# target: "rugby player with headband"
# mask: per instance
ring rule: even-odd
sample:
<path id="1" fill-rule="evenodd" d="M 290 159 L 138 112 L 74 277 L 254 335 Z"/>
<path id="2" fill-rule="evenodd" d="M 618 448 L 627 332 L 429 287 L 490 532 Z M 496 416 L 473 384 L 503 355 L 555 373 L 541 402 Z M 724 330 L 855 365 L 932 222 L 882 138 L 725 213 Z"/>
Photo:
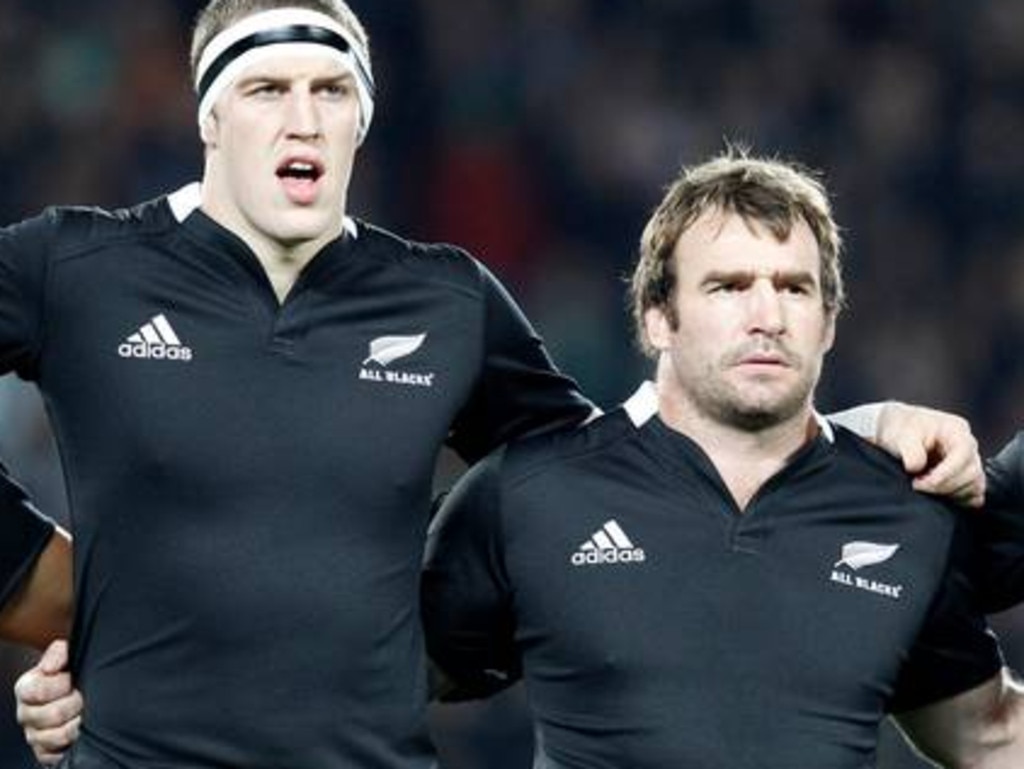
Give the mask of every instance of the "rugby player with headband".
<path id="1" fill-rule="evenodd" d="M 452 246 L 411 242 L 348 214 L 347 194 L 355 157 L 374 116 L 374 89 L 367 36 L 356 16 L 341 0 L 213 0 L 196 21 L 192 54 L 204 164 L 202 182 L 125 211 L 57 208 L 0 232 L 0 373 L 16 371 L 44 392 L 65 464 L 75 549 L 73 627 L 69 670 L 86 701 L 84 717 L 63 731 L 63 739 L 80 732 L 69 759 L 77 769 L 345 767 L 349 769 L 425 769 L 435 763 L 424 720 L 428 694 L 417 590 L 437 456 L 445 443 L 471 463 L 511 438 L 581 422 L 594 408 L 553 365 L 540 339 L 506 291 L 478 260 Z M 68 632 L 71 583 L 57 567 L 69 564 L 66 545 L 7 476 L 0 473 L 0 598 L 16 595 L 18 612 L 0 615 L 0 632 L 40 643 Z M 44 685 L 18 689 L 29 703 L 53 692 Z M 40 759 L 53 762 L 58 744 L 35 744 Z M 28 593 L 15 589 L 31 573 Z"/>
<path id="2" fill-rule="evenodd" d="M 355 157 L 372 121 L 375 97 L 366 33 L 342 0 L 212 0 L 197 20 L 191 54 L 205 156 L 202 182 L 124 211 L 58 208 L 0 231 L 0 373 L 15 372 L 42 390 L 60 447 L 75 540 L 74 611 L 69 671 L 86 700 L 85 715 L 51 730 L 52 716 L 81 708 L 67 675 L 47 676 L 64 661 L 58 651 L 18 685 L 22 717 L 39 758 L 49 763 L 81 728 L 71 754 L 75 769 L 345 767 L 349 769 L 424 769 L 434 763 L 423 719 L 427 696 L 418 588 L 436 457 L 445 443 L 470 463 L 511 439 L 581 422 L 594 408 L 552 364 L 537 334 L 505 290 L 480 262 L 453 246 L 412 242 L 347 214 L 347 192 Z M 42 641 L 69 633 L 70 582 L 52 562 L 68 563 L 66 543 L 0 472 L 0 597 L 17 596 L 18 613 L 0 612 L 0 632 Z M 945 470 L 971 469 L 954 428 Z M 921 451 L 920 430 L 896 448 Z M 28 593 L 15 589 L 30 572 Z"/>

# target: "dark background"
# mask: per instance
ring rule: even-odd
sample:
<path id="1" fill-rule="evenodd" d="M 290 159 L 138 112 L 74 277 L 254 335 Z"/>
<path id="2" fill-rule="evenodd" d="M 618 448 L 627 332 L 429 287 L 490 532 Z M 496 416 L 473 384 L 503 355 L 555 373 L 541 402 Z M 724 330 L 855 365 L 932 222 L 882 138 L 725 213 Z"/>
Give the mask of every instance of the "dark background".
<path id="1" fill-rule="evenodd" d="M 700 162 L 727 140 L 745 141 L 760 153 L 796 158 L 825 172 L 847 240 L 846 268 L 851 298 L 818 402 L 826 410 L 884 397 L 911 400 L 966 414 L 989 454 L 1010 438 L 1022 421 L 1024 301 L 1024 4 L 1014 0 L 524 0 L 353 0 L 370 32 L 380 96 L 374 125 L 358 162 L 350 211 L 413 238 L 450 240 L 470 248 L 507 282 L 545 336 L 556 359 L 605 407 L 620 401 L 649 372 L 633 348 L 622 296 L 642 224 L 681 163 Z M 0 22 L 0 223 L 18 220 L 52 203 L 128 205 L 198 178 L 202 166 L 185 64 L 189 24 L 200 3 L 168 0 L 5 0 Z M 528 763 L 519 692 L 487 706 L 462 706 L 434 714 L 449 769 L 521 767 Z M 60 473 L 38 400 L 31 390 L 9 378 L 0 380 L 0 438 L 3 454 L 54 517 L 64 517 Z M 31 658 L 0 646 L 0 769 L 30 767 L 11 715 L 10 683 Z M 1024 665 L 1024 613 L 995 618 L 1011 661 Z M 881 768 L 919 767 L 886 731 Z"/>

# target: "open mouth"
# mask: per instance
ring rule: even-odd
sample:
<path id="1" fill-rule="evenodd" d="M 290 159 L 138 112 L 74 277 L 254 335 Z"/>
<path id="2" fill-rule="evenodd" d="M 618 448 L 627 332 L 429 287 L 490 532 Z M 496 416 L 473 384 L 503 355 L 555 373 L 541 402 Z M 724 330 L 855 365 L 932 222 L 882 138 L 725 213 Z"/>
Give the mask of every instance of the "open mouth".
<path id="1" fill-rule="evenodd" d="M 277 170 L 277 176 L 282 179 L 292 179 L 300 181 L 305 181 L 316 182 L 323 174 L 323 167 L 318 163 L 310 161 L 296 160 L 288 160 L 281 164 Z"/>
<path id="2" fill-rule="evenodd" d="M 291 158 L 283 161 L 276 170 L 276 174 L 288 199 L 295 205 L 304 206 L 312 205 L 317 201 L 320 188 L 319 181 L 325 174 L 324 166 L 318 160 Z"/>

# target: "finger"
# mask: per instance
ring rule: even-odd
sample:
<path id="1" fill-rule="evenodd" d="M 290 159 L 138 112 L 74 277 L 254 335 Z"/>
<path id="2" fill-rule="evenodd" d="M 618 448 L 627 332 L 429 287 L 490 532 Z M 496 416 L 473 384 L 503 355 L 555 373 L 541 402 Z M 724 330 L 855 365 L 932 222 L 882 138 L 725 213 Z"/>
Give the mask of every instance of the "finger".
<path id="1" fill-rule="evenodd" d="M 930 492 L 946 495 L 960 494 L 966 488 L 972 489 L 972 493 L 983 493 L 985 484 L 984 468 L 979 456 L 965 444 L 960 444 L 962 448 L 951 450 L 947 455 L 937 451 L 931 460 L 935 463 L 924 472 L 919 474 L 916 480 L 926 485 Z"/>
<path id="2" fill-rule="evenodd" d="M 79 735 L 81 719 L 77 718 L 58 728 L 45 730 L 25 729 L 25 736 L 35 755 L 41 760 L 42 756 L 59 756 L 70 747 Z"/>
<path id="3" fill-rule="evenodd" d="M 68 665 L 68 645 L 65 640 L 59 639 L 52 642 L 43 653 L 36 665 L 42 672 L 49 674 L 53 674 L 61 672 Z"/>
<path id="4" fill-rule="evenodd" d="M 17 722 L 27 731 L 37 732 L 60 729 L 80 719 L 84 704 L 80 694 L 76 691 L 70 695 L 45 705 L 37 706 L 31 706 L 19 704 L 16 713 Z"/>
<path id="5" fill-rule="evenodd" d="M 32 668 L 17 679 L 14 689 L 15 696 L 19 706 L 45 706 L 56 700 L 69 696 L 74 691 L 70 673 L 44 674 L 36 668 Z"/>
<path id="6" fill-rule="evenodd" d="M 949 497 L 953 502 L 962 506 L 977 508 L 983 506 L 985 494 L 984 483 L 972 480 L 954 485 L 940 479 L 936 480 L 929 475 L 913 479 L 913 488 L 920 492 L 943 497 Z"/>
<path id="7" fill-rule="evenodd" d="M 901 440 L 897 442 L 897 450 L 903 464 L 904 470 L 909 474 L 914 475 L 926 469 L 928 464 L 928 448 L 918 440 Z"/>

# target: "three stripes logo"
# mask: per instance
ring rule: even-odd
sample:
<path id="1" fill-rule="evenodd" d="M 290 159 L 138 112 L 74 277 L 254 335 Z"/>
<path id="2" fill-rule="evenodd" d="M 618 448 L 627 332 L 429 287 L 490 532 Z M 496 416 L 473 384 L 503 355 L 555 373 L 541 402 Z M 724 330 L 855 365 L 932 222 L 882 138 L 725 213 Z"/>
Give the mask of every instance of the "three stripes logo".
<path id="1" fill-rule="evenodd" d="M 127 337 L 126 341 L 118 346 L 118 354 L 123 358 L 134 358 L 160 360 L 169 360 L 185 362 L 192 360 L 192 349 L 182 344 L 164 314 L 159 314 L 141 327 L 139 331 Z"/>
<path id="2" fill-rule="evenodd" d="M 645 551 L 635 546 L 616 521 L 612 519 L 607 522 L 585 542 L 579 548 L 571 557 L 570 561 L 575 566 L 638 563 L 645 561 Z"/>

